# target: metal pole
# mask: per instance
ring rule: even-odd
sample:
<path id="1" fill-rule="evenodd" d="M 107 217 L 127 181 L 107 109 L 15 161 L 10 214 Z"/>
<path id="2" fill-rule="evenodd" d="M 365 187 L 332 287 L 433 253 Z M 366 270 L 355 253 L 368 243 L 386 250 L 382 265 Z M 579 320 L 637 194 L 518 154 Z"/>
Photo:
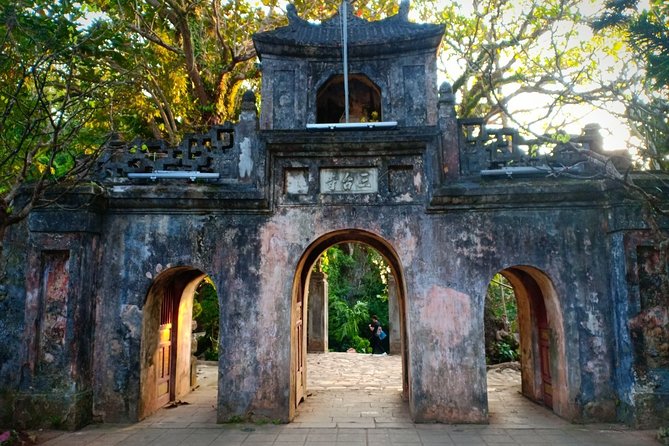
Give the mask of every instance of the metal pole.
<path id="1" fill-rule="evenodd" d="M 345 109 L 345 122 L 349 124 L 349 90 L 348 67 L 348 38 L 347 15 L 347 6 L 348 0 L 342 2 L 340 15 L 342 22 L 342 40 L 344 81 Z"/>

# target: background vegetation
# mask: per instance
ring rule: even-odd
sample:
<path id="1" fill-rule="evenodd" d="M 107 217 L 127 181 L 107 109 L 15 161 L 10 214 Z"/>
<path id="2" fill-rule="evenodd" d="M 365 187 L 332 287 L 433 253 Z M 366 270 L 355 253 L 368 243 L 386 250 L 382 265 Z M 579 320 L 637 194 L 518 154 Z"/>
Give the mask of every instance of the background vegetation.
<path id="1" fill-rule="evenodd" d="M 219 308 L 217 292 L 215 286 L 208 276 L 201 282 L 196 290 L 193 302 L 193 319 L 198 323 L 195 331 L 204 335 L 197 338 L 197 349 L 195 353 L 196 357 L 206 360 L 214 361 L 218 361 L 219 331 Z"/>
<path id="2" fill-rule="evenodd" d="M 368 325 L 371 321 L 371 315 L 377 315 L 384 330 L 388 332 L 388 297 L 387 278 L 390 273 L 390 268 L 378 252 L 366 245 L 355 243 L 347 243 L 330 247 L 321 257 L 321 270 L 328 275 L 328 299 L 329 319 L 328 330 L 330 351 L 345 351 L 352 348 L 361 353 L 371 353 L 370 341 L 371 335 Z"/>
<path id="3" fill-rule="evenodd" d="M 484 316 L 485 342 L 486 362 L 491 365 L 505 362 L 516 361 L 520 358 L 518 336 L 519 330 L 517 316 L 517 302 L 513 288 L 506 278 L 500 274 L 496 274 L 491 281 L 487 289 Z"/>

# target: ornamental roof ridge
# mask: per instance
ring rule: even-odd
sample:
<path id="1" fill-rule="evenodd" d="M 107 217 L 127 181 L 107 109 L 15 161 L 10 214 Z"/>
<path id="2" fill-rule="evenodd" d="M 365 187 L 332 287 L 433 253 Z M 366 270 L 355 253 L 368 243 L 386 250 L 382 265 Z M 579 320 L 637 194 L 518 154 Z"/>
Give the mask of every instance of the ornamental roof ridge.
<path id="1" fill-rule="evenodd" d="M 347 8 L 348 36 L 349 45 L 354 46 L 386 45 L 401 41 L 434 41 L 436 37 L 440 42 L 445 26 L 441 24 L 424 24 L 411 22 L 408 17 L 409 7 L 409 0 L 402 0 L 397 14 L 379 20 L 369 21 L 354 15 L 352 7 Z M 330 17 L 318 23 L 307 21 L 299 16 L 294 5 L 290 3 L 287 8 L 288 25 L 268 31 L 255 34 L 253 38 L 259 53 L 272 52 L 270 47 L 277 46 L 300 46 L 332 48 L 341 47 L 341 18 L 339 10 Z"/>

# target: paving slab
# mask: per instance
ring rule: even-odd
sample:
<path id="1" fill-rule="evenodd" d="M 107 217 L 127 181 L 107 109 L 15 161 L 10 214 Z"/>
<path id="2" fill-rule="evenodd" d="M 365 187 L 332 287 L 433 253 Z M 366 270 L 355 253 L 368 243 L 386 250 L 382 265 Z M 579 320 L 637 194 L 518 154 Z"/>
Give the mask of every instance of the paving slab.
<path id="1" fill-rule="evenodd" d="M 294 422 L 284 425 L 260 424 L 216 424 L 217 370 L 216 365 L 206 364 L 198 366 L 199 387 L 184 400 L 185 404 L 163 409 L 139 423 L 125 425 L 111 424 L 92 425 L 76 432 L 38 432 L 38 443 L 51 446 L 80 445 L 166 446 L 177 445 L 200 446 L 277 446 L 300 445 L 331 446 L 437 446 L 479 445 L 486 446 L 578 446 L 611 445 L 657 446 L 653 431 L 636 431 L 617 424 L 574 425 L 558 417 L 549 410 L 526 399 L 520 393 L 520 374 L 512 369 L 488 371 L 489 425 L 416 424 L 411 421 L 407 402 L 402 400 L 401 361 L 400 356 L 380 356 L 340 353 L 308 354 L 307 373 L 307 398 L 299 407 Z"/>

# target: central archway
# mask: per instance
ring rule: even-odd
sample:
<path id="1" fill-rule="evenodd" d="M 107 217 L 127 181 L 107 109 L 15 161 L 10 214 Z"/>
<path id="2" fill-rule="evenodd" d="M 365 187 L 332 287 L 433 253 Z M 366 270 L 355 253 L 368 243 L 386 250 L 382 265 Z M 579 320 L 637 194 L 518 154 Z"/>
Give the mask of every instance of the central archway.
<path id="1" fill-rule="evenodd" d="M 304 252 L 298 262 L 294 278 L 292 291 L 291 334 L 290 412 L 290 420 L 294 418 L 297 407 L 306 396 L 306 354 L 307 350 L 306 333 L 306 312 L 308 300 L 308 286 L 313 268 L 322 253 L 332 246 L 343 243 L 355 242 L 368 245 L 377 251 L 384 259 L 390 267 L 396 283 L 399 314 L 402 366 L 402 396 L 405 401 L 409 399 L 410 393 L 408 367 L 408 348 L 406 332 L 406 290 L 403 272 L 399 258 L 394 248 L 385 240 L 381 237 L 368 231 L 357 229 L 345 229 L 331 232 L 321 236 L 310 244 Z"/>

